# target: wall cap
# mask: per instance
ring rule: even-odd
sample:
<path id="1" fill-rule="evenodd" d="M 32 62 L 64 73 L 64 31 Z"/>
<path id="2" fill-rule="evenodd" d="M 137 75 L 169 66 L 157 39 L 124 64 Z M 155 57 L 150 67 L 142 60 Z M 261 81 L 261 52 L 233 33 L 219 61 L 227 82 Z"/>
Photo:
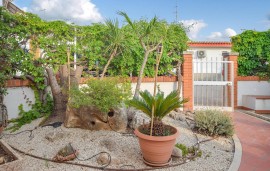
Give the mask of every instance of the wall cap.
<path id="1" fill-rule="evenodd" d="M 192 51 L 185 51 L 184 50 L 183 55 L 193 55 L 195 53 Z"/>
<path id="2" fill-rule="evenodd" d="M 229 52 L 228 55 L 231 56 L 239 56 L 239 53 L 237 52 Z"/>

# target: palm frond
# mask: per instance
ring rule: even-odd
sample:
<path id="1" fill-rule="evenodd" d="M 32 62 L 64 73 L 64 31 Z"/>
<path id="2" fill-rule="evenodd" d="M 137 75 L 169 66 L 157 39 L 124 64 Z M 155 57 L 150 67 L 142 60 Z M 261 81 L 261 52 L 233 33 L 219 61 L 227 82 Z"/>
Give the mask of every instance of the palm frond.
<path id="1" fill-rule="evenodd" d="M 132 28 L 135 32 L 136 30 L 135 26 L 129 17 L 126 13 L 122 11 L 118 11 L 117 14 L 123 16 L 127 22 Z"/>
<path id="2" fill-rule="evenodd" d="M 187 99 L 181 100 L 180 99 L 177 92 L 175 91 L 171 92 L 165 99 L 164 97 L 164 93 L 160 92 L 157 93 L 155 97 L 150 94 L 146 89 L 145 91 L 141 91 L 140 94 L 141 98 L 135 98 L 129 102 L 129 105 L 134 107 L 148 115 L 150 118 L 152 114 L 152 107 L 154 104 L 154 118 L 162 119 L 165 116 L 170 112 L 175 109 L 181 107 L 183 103 L 187 102 Z"/>
<path id="3" fill-rule="evenodd" d="M 149 107 L 147 103 L 146 105 L 146 103 L 143 99 L 135 98 L 131 100 L 128 102 L 128 106 L 129 105 L 139 110 L 140 110 L 150 117 L 151 117 L 151 112 L 152 110 L 150 106 Z"/>
<path id="4" fill-rule="evenodd" d="M 149 107 L 151 109 L 153 104 L 154 98 L 150 93 L 150 91 L 149 93 L 146 89 L 145 91 L 142 91 L 139 93 L 142 98 Z"/>
<path id="5" fill-rule="evenodd" d="M 177 92 L 175 91 L 172 92 L 164 99 L 160 105 L 159 110 L 157 114 L 160 119 L 167 115 L 168 113 L 177 108 L 181 107 L 182 103 L 182 102 L 178 96 Z"/>
<path id="6" fill-rule="evenodd" d="M 147 35 L 151 33 L 153 27 L 156 25 L 157 21 L 157 17 L 155 16 L 149 23 L 146 29 L 145 35 L 146 34 Z"/>
<path id="7" fill-rule="evenodd" d="M 156 94 L 155 101 L 155 113 L 154 111 L 155 115 L 158 115 L 160 113 L 160 109 L 161 105 L 164 100 L 164 93 L 163 92 L 159 92 Z"/>

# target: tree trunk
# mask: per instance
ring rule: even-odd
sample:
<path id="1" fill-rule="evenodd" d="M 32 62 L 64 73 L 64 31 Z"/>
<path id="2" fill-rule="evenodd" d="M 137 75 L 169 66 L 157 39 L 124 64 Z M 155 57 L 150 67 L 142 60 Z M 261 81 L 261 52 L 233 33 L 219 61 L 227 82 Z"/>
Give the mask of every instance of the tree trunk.
<path id="1" fill-rule="evenodd" d="M 181 94 L 182 84 L 182 80 L 181 67 L 182 63 L 179 59 L 178 63 L 177 68 L 178 66 L 177 70 L 178 84 L 177 90 L 179 98 Z"/>
<path id="2" fill-rule="evenodd" d="M 138 76 L 137 85 L 136 83 L 135 93 L 133 98 L 137 98 L 139 97 L 139 93 L 142 80 L 143 76 L 143 74 L 146 63 L 147 62 L 150 51 L 148 49 L 145 53 L 143 62 L 141 67 L 140 72 Z"/>
<path id="3" fill-rule="evenodd" d="M 55 75 L 53 72 L 54 71 L 50 68 L 46 68 L 47 73 L 49 78 L 49 83 L 51 87 L 54 103 L 54 109 L 53 114 L 56 116 L 64 116 L 66 110 L 67 102 L 67 95 L 64 95 L 61 90 L 61 88 L 57 82 Z"/>
<path id="4" fill-rule="evenodd" d="M 53 112 L 54 116 L 59 116 L 64 120 L 67 107 L 68 97 L 68 86 L 69 88 L 68 81 L 68 69 L 67 65 L 62 65 L 60 68 L 60 81 L 61 87 L 58 83 L 54 73 L 53 74 L 53 70 L 50 68 L 46 68 L 49 80 L 49 84 L 50 84 L 54 102 L 54 110 Z M 71 69 L 71 77 L 70 75 L 71 81 L 71 85 L 74 86 L 78 86 L 81 76 L 83 69 L 83 67 L 81 66 L 77 66 L 76 70 Z"/>
<path id="5" fill-rule="evenodd" d="M 103 78 L 106 72 L 109 65 L 114 57 L 115 57 L 118 47 L 115 47 L 112 53 L 111 54 L 109 59 L 103 70 L 102 75 L 101 73 L 101 78 L 99 79 L 103 79 Z"/>
<path id="6" fill-rule="evenodd" d="M 157 83 L 158 71 L 159 65 L 163 52 L 163 46 L 161 46 L 161 50 L 159 54 L 156 57 L 156 62 L 155 71 L 154 84 L 154 88 L 153 97 L 157 96 L 156 95 L 156 89 Z M 152 136 L 153 128 L 154 119 L 154 115 L 155 107 L 153 103 L 152 106 L 151 121 L 150 136 Z"/>

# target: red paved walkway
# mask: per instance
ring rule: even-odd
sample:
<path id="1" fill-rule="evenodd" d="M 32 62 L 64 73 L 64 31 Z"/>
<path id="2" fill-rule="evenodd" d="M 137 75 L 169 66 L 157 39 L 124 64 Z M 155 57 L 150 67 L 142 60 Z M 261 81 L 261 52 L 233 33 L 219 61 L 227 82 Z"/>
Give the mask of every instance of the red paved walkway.
<path id="1" fill-rule="evenodd" d="M 235 127 L 236 133 L 238 137 L 240 140 L 242 147 L 242 158 L 240 166 L 239 171 L 270 171 L 270 123 L 254 117 L 238 112 L 234 112 L 232 117 L 233 117 L 235 123 Z"/>

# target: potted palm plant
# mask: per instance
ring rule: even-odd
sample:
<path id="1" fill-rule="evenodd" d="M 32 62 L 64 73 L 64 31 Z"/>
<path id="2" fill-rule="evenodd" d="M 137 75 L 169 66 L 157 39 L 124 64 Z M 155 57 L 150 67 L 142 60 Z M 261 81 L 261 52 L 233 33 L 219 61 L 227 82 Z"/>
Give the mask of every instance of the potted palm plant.
<path id="1" fill-rule="evenodd" d="M 136 108 L 144 113 L 151 118 L 151 122 L 140 126 L 135 130 L 135 134 L 138 138 L 144 160 L 145 163 L 152 166 L 163 166 L 168 164 L 176 139 L 179 135 L 179 131 L 175 128 L 162 122 L 162 118 L 168 114 L 173 110 L 182 106 L 183 102 L 184 103 L 188 101 L 186 99 L 182 100 L 180 99 L 179 92 L 175 91 L 171 92 L 166 98 L 163 93 L 159 91 L 156 94 L 157 82 L 157 78 L 159 65 L 163 52 L 163 36 L 160 42 L 157 47 L 156 52 L 156 63 L 155 68 L 154 87 L 154 91 L 152 96 L 148 91 L 141 92 L 139 93 L 141 97 L 136 97 L 129 101 L 129 105 Z M 167 33 L 167 30 L 164 31 Z"/>
<path id="2" fill-rule="evenodd" d="M 140 126 L 135 130 L 135 135 L 138 137 L 140 146 L 145 163 L 152 166 L 162 166 L 167 165 L 171 155 L 176 139 L 179 135 L 179 131 L 175 128 L 169 125 L 167 125 L 162 122 L 162 118 L 173 110 L 182 106 L 182 104 L 186 102 L 186 100 L 181 100 L 176 91 L 171 92 L 168 96 L 165 97 L 163 92 L 158 92 L 155 96 L 151 95 L 147 90 L 140 93 L 141 98 L 135 98 L 129 101 L 129 105 L 143 112 L 151 118 L 151 122 Z"/>

